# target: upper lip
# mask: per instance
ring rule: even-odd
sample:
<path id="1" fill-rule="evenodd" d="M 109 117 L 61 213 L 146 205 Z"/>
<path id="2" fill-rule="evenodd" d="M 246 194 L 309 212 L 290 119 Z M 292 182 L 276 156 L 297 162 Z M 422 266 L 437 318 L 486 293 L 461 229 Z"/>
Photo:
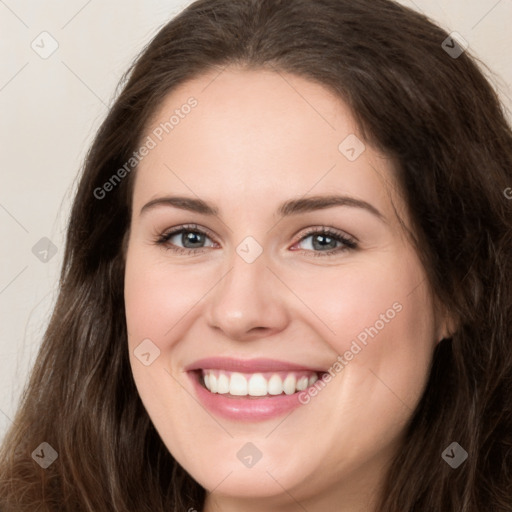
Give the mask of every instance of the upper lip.
<path id="1" fill-rule="evenodd" d="M 324 372 L 325 370 L 291 362 L 263 358 L 247 359 L 239 359 L 223 357 L 208 357 L 196 361 L 185 367 L 185 371 L 190 371 L 202 369 L 217 369 L 229 371 L 236 371 L 244 373 L 281 371 L 298 371 L 303 370 L 315 372 Z"/>

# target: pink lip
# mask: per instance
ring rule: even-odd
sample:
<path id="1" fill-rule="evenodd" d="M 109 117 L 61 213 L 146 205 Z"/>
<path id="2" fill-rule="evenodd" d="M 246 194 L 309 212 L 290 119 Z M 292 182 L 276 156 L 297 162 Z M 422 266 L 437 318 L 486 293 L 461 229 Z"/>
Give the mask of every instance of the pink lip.
<path id="1" fill-rule="evenodd" d="M 231 398 L 221 394 L 212 393 L 204 387 L 199 381 L 200 377 L 199 372 L 189 372 L 192 381 L 198 398 L 205 407 L 213 413 L 225 418 L 232 420 L 252 422 L 258 421 L 262 421 L 279 416 L 302 405 L 298 398 L 299 392 L 292 395 L 280 395 L 272 397 L 241 397 Z"/>
<path id="2" fill-rule="evenodd" d="M 199 360 L 186 367 L 197 395 L 202 404 L 211 412 L 227 419 L 248 422 L 264 421 L 285 414 L 302 405 L 299 399 L 299 393 L 307 393 L 308 389 L 289 395 L 280 395 L 269 397 L 229 397 L 225 395 L 211 392 L 201 384 L 201 369 L 222 369 L 228 371 L 237 371 L 249 373 L 256 372 L 283 371 L 287 370 L 291 371 L 306 370 L 321 373 L 325 371 L 296 364 L 268 359 L 259 359 L 243 360 L 228 358 L 213 357 Z"/>
<path id="3" fill-rule="evenodd" d="M 296 371 L 303 370 L 317 372 L 324 372 L 324 369 L 311 367 L 272 359 L 258 358 L 246 360 L 222 357 L 210 357 L 196 361 L 185 368 L 186 371 L 205 369 L 219 369 L 229 371 L 237 371 L 245 373 L 281 371 Z"/>

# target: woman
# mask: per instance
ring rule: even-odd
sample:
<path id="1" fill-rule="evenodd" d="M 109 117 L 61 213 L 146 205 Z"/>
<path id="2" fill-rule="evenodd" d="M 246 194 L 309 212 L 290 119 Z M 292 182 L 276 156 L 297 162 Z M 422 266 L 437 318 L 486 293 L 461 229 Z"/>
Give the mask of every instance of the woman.
<path id="1" fill-rule="evenodd" d="M 326 510 L 330 511 L 512 511 L 512 351 L 511 338 L 512 204 L 507 193 L 512 183 L 512 135 L 497 96 L 461 44 L 420 14 L 387 0 L 344 1 L 198 0 L 165 26 L 140 56 L 88 154 L 70 218 L 60 294 L 23 400 L 1 450 L 1 511 L 170 511 Z"/>

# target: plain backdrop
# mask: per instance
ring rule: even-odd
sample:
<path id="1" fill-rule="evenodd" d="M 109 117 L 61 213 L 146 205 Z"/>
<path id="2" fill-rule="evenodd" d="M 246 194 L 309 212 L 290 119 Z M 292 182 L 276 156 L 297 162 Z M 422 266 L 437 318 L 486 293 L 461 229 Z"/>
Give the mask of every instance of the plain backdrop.
<path id="1" fill-rule="evenodd" d="M 42 2 L 26 0 L 0 0 L 0 139 L 1 143 L 0 234 L 2 239 L 0 277 L 0 440 L 10 425 L 56 299 L 67 218 L 79 169 L 92 138 L 111 105 L 118 81 L 136 55 L 168 20 L 190 3 L 167 0 L 110 0 L 53 0 Z M 469 43 L 469 49 L 493 71 L 488 77 L 499 93 L 511 119 L 512 103 L 512 30 L 512 0 L 400 0 L 403 4 L 425 13 L 449 32 L 456 31 Z M 54 251 L 41 256 L 40 249 L 49 243 L 43 240 L 50 239 Z"/>

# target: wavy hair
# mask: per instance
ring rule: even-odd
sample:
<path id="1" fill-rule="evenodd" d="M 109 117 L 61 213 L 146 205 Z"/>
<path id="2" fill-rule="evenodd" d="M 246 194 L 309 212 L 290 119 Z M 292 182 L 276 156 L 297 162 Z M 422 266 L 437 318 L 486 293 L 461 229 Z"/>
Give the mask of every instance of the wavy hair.
<path id="1" fill-rule="evenodd" d="M 457 330 L 437 346 L 425 391 L 407 426 L 405 439 L 386 477 L 378 512 L 511 512 L 512 506 L 512 219 L 512 131 L 499 98 L 475 58 L 466 50 L 457 59 L 442 47 L 449 34 L 425 16 L 387 0 L 197 0 L 164 26 L 136 59 L 122 80 L 122 88 L 97 134 L 84 163 L 69 220 L 58 298 L 12 425 L 4 439 L 0 454 L 0 504 L 2 512 L 160 512 L 202 510 L 206 491 L 174 460 L 158 435 L 138 395 L 130 369 L 123 295 L 125 243 L 129 225 L 134 171 L 102 200 L 93 194 L 134 154 L 151 116 L 175 87 L 208 71 L 222 71 L 227 65 L 292 73 L 323 85 L 348 104 L 366 141 L 396 161 L 396 179 L 408 207 L 413 227 L 411 236 L 438 302 L 457 319 Z M 457 470 L 445 463 L 440 453 L 455 440 L 470 454 Z M 58 452 L 58 460 L 43 470 L 30 455 L 44 441 Z"/>

